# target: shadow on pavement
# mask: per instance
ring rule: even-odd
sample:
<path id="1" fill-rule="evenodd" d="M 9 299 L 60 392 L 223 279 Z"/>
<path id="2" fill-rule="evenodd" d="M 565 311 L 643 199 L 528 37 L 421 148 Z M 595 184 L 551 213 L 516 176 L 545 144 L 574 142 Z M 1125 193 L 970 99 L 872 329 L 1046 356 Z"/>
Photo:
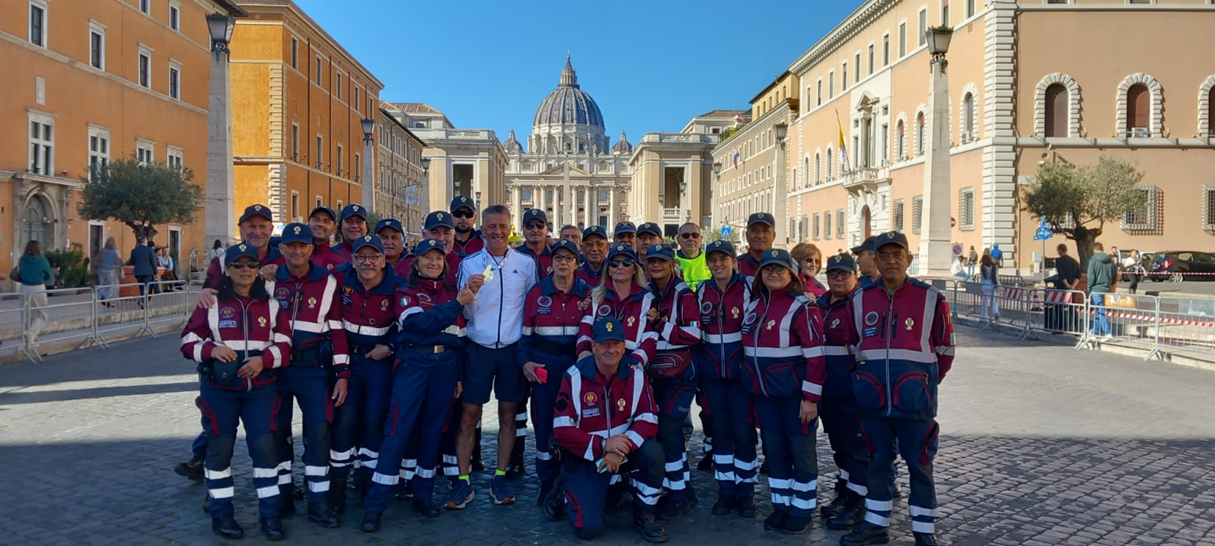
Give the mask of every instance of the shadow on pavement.
<path id="1" fill-rule="evenodd" d="M 125 386 L 103 387 L 68 390 L 47 390 L 28 392 L 17 390 L 0 393 L 0 405 L 25 404 L 92 399 L 99 398 L 171 393 L 180 392 L 197 392 L 200 383 L 196 380 L 180 382 Z"/>

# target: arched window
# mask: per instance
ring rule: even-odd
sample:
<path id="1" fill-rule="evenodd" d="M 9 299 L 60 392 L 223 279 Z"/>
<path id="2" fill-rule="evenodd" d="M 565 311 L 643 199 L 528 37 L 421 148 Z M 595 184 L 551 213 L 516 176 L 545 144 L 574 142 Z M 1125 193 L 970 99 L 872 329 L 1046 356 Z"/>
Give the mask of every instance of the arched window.
<path id="1" fill-rule="evenodd" d="M 1044 137 L 1065 137 L 1069 135 L 1068 116 L 1068 102 L 1069 98 L 1066 86 L 1060 82 L 1049 85 L 1045 92 L 1045 124 Z"/>
<path id="2" fill-rule="evenodd" d="M 1215 136 L 1215 85 L 1208 91 L 1208 109 L 1207 113 L 1208 135 Z"/>
<path id="3" fill-rule="evenodd" d="M 896 140 L 895 138 L 896 152 L 895 157 L 896 161 L 900 161 L 904 159 L 906 150 L 905 143 L 906 136 L 904 120 L 898 120 L 896 127 Z"/>
<path id="4" fill-rule="evenodd" d="M 975 139 L 974 126 L 974 94 L 967 92 L 963 99 L 962 125 L 963 129 L 963 143 L 971 141 Z"/>
<path id="5" fill-rule="evenodd" d="M 810 169 L 809 157 L 805 157 L 804 161 L 803 176 L 802 187 L 806 188 L 810 186 L 810 178 L 809 167 Z"/>
<path id="6" fill-rule="evenodd" d="M 818 152 L 815 156 L 814 173 L 814 184 L 817 185 L 822 184 L 821 156 Z"/>
<path id="7" fill-rule="evenodd" d="M 829 181 L 834 180 L 833 172 L 834 172 L 833 166 L 834 162 L 833 160 L 834 156 L 830 147 L 826 151 L 827 160 L 826 175 L 826 180 Z"/>
<path id="8" fill-rule="evenodd" d="M 1126 132 L 1128 137 L 1150 137 L 1150 114 L 1151 93 L 1145 84 L 1135 84 L 1127 90 L 1127 99 Z"/>
<path id="9" fill-rule="evenodd" d="M 926 137 L 925 124 L 925 116 L 923 112 L 917 113 L 915 132 L 915 152 L 916 156 L 923 155 L 925 147 L 924 143 Z"/>

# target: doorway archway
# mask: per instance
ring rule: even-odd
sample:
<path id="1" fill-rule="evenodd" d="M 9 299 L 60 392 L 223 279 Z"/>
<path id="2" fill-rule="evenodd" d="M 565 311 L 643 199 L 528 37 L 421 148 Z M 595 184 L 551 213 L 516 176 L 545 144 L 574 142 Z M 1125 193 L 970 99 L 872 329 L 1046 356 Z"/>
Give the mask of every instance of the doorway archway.
<path id="1" fill-rule="evenodd" d="M 871 213 L 869 205 L 862 206 L 861 217 L 861 223 L 862 241 L 870 237 L 871 235 Z"/>

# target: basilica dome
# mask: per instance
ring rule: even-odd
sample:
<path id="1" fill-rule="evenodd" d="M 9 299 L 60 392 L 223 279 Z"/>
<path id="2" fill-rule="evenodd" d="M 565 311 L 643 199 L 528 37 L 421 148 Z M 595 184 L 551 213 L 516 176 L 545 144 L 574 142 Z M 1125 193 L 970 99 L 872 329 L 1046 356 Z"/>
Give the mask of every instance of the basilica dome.
<path id="1" fill-rule="evenodd" d="M 545 97 L 536 112 L 533 125 L 537 127 L 547 125 L 589 125 L 604 129 L 604 121 L 599 107 L 592 97 L 579 87 L 575 71 L 567 55 L 567 62 L 561 74 L 559 86 Z"/>

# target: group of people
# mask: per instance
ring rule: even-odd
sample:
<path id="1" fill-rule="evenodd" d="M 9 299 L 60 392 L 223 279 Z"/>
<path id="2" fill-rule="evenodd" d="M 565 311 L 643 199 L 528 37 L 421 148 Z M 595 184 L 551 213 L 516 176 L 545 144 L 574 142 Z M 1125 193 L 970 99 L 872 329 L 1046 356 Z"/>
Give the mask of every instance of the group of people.
<path id="1" fill-rule="evenodd" d="M 850 253 L 823 258 L 813 246 L 775 249 L 775 218 L 769 213 L 751 214 L 746 229 L 747 251 L 738 255 L 730 241 L 703 242 L 699 226 L 691 222 L 677 229 L 678 249 L 666 243 L 660 225 L 620 222 L 610 235 L 602 226 L 563 227 L 555 241 L 544 210 L 523 212 L 523 244 L 512 249 L 510 209 L 494 204 L 478 214 L 472 199 L 457 196 L 448 210 L 427 214 L 420 244 L 405 256 L 402 225 L 391 218 L 369 227 L 362 205 L 313 209 L 307 223 L 286 224 L 277 247 L 270 245 L 273 217 L 267 206 L 251 205 L 240 218 L 241 242 L 228 248 L 210 266 L 203 294 L 182 335 L 181 353 L 198 364 L 203 433 L 194 441 L 194 457 L 176 468 L 179 474 L 206 481 L 213 532 L 228 539 L 245 533 L 233 516 L 232 458 L 238 421 L 245 429 L 259 503 L 260 529 L 272 541 L 286 536 L 280 517 L 294 513 L 292 414 L 296 403 L 302 411 L 307 519 L 323 527 L 340 527 L 349 488 L 359 491 L 364 511 L 361 531 L 377 532 L 390 497 L 413 498 L 412 509 L 427 518 L 467 507 L 477 497 L 470 481 L 480 449 L 479 422 L 493 391 L 500 432 L 488 496 L 496 505 L 517 501 L 510 480 L 523 474 L 521 455 L 528 416 L 534 428 L 537 502 L 551 519 L 568 519 L 581 539 L 602 533 L 605 514 L 617 509 L 631 490 L 634 527 L 646 542 L 666 542 L 661 520 L 679 519 L 696 507 L 687 452 L 691 403 L 697 400 L 718 492 L 712 514 L 756 518 L 757 448 L 762 443 L 772 508 L 764 528 L 791 534 L 807 532 L 817 511 L 830 529 L 851 531 L 840 540 L 846 546 L 886 543 L 895 492 L 895 458 L 901 454 L 911 477 L 909 507 L 916 544 L 933 544 L 937 511 L 931 463 L 937 448 L 937 387 L 952 365 L 954 340 L 947 303 L 938 290 L 906 275 L 912 258 L 905 235 L 891 232 L 869 238 Z M 816 437 L 820 415 L 838 467 L 835 499 L 818 507 Z M 433 502 L 435 477 L 441 472 L 451 484 L 440 503 Z M 825 267 L 826 287 L 815 277 Z M 342 243 L 329 244 L 339 229 Z"/>

